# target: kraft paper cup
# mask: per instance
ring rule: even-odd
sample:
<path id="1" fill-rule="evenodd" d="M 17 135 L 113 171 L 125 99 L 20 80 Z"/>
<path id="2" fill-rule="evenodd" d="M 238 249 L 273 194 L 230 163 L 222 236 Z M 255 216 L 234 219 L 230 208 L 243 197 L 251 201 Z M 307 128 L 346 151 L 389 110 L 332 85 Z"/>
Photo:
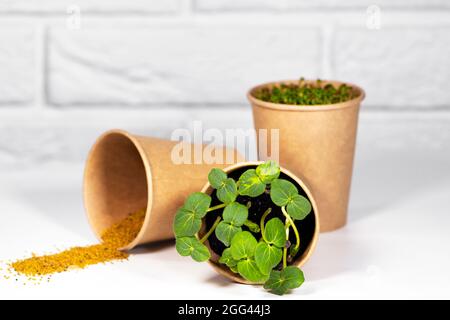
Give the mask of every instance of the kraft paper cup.
<path id="1" fill-rule="evenodd" d="M 177 164 L 172 161 L 171 155 L 174 147 L 181 146 L 179 142 L 158 139 L 150 137 L 136 136 L 121 130 L 112 130 L 101 136 L 93 146 L 86 163 L 84 182 L 84 201 L 88 219 L 93 230 L 99 239 L 103 231 L 113 224 L 123 219 L 131 213 L 146 208 L 146 216 L 141 230 L 136 238 L 123 249 L 128 250 L 133 248 L 137 245 L 170 239 L 174 238 L 172 223 L 177 210 L 182 205 L 189 194 L 200 190 L 210 170 L 215 167 L 223 167 L 227 164 L 214 164 L 214 155 L 229 154 L 228 160 L 234 163 L 242 161 L 243 157 L 234 150 L 210 146 L 207 153 L 213 156 L 205 158 L 200 164 Z M 184 143 L 185 147 L 193 148 L 194 145 Z M 205 150 L 206 146 L 200 146 L 201 150 Z"/>
<path id="2" fill-rule="evenodd" d="M 356 138 L 360 103 L 365 97 L 364 90 L 352 84 L 346 84 L 352 87 L 356 95 L 354 99 L 346 102 L 328 105 L 310 106 L 303 106 L 276 104 L 262 101 L 254 97 L 255 91 L 263 87 L 271 87 L 284 83 L 299 83 L 295 81 L 281 81 L 260 85 L 250 90 L 247 96 L 252 106 L 255 127 L 257 130 L 264 129 L 279 129 L 280 139 L 279 150 L 280 164 L 290 170 L 297 175 L 304 177 L 311 187 L 320 211 L 320 217 L 321 231 L 330 231 L 340 228 L 346 224 Z M 323 85 L 330 84 L 338 86 L 344 83 L 336 81 L 323 81 Z M 270 151 L 270 138 L 268 147 Z M 260 160 L 265 160 L 263 155 Z M 316 81 L 306 81 L 310 83 Z"/>
<path id="3" fill-rule="evenodd" d="M 308 230 L 309 239 L 305 243 L 301 242 L 301 247 L 306 246 L 306 248 L 300 256 L 290 264 L 299 267 L 303 266 L 311 256 L 316 246 L 320 230 L 319 214 L 319 210 L 310 188 L 306 185 L 304 181 L 285 168 L 281 167 L 281 173 L 286 175 L 296 185 L 300 192 L 306 196 L 311 203 L 312 207 L 312 212 L 309 214 L 312 215 L 310 230 Z M 211 249 L 208 239 L 204 244 L 207 246 L 211 254 L 211 259 L 208 261 L 215 271 L 233 281 L 238 283 L 247 284 L 254 284 L 241 277 L 239 274 L 234 273 L 226 266 L 218 262 L 220 257 Z M 229 175 L 236 171 L 256 168 L 261 162 L 241 162 L 223 169 L 228 175 Z M 202 192 L 211 195 L 214 190 L 208 181 L 203 187 Z M 203 219 L 202 229 L 199 234 L 200 239 L 206 232 L 206 228 L 205 219 Z M 301 236 L 303 231 L 300 228 L 299 232 Z M 307 230 L 303 230 L 304 233 Z"/>

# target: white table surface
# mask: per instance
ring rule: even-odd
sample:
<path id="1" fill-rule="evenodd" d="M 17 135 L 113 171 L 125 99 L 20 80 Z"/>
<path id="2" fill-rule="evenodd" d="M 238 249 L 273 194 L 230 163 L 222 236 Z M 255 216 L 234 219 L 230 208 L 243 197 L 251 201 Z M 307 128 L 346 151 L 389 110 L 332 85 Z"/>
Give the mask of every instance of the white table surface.
<path id="1" fill-rule="evenodd" d="M 307 281 L 302 287 L 282 299 L 373 298 L 377 299 L 408 298 L 450 298 L 450 154 L 444 148 L 426 152 L 413 148 L 379 148 L 369 145 L 358 148 L 348 226 L 338 231 L 321 235 L 316 251 L 304 269 Z M 200 264 L 177 255 L 172 242 L 139 249 L 127 262 L 93 266 L 87 269 L 57 275 L 48 283 L 33 285 L 0 278 L 0 298 L 113 298 L 136 299 L 251 299 L 279 298 L 265 292 L 262 288 L 235 284 L 218 275 L 206 263 Z M 24 257 L 33 252 L 42 253 L 72 246 L 89 244 L 95 241 L 84 216 L 81 195 L 82 166 L 52 165 L 27 170 L 0 173 L 0 261 Z"/>

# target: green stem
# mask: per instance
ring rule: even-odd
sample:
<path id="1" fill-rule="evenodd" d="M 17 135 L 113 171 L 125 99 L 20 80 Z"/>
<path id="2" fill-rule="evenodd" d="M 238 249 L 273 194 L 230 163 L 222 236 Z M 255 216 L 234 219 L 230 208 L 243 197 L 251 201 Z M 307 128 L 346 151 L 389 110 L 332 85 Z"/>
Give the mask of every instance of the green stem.
<path id="1" fill-rule="evenodd" d="M 214 211 L 225 207 L 227 205 L 225 204 L 220 204 L 209 208 L 207 211 L 208 212 Z"/>
<path id="2" fill-rule="evenodd" d="M 267 242 L 267 240 L 265 238 L 264 232 L 265 224 L 265 220 L 267 216 L 271 213 L 272 209 L 273 208 L 268 208 L 264 213 L 261 218 L 260 223 L 260 228 L 263 239 Z"/>
<path id="3" fill-rule="evenodd" d="M 287 254 L 288 248 L 285 246 L 283 249 L 283 268 L 284 270 L 287 266 Z M 289 239 L 290 222 L 287 218 L 285 222 L 286 235 L 286 239 Z"/>
<path id="4" fill-rule="evenodd" d="M 291 226 L 294 231 L 296 238 L 296 242 L 295 249 L 298 249 L 300 245 L 300 238 L 299 233 L 297 227 L 296 227 L 294 222 L 287 212 L 286 211 L 285 206 L 283 206 L 282 209 L 283 214 L 286 218 L 286 221 L 289 221 L 290 226 Z"/>
<path id="5" fill-rule="evenodd" d="M 214 231 L 220 222 L 221 221 L 221 217 L 219 215 L 215 221 L 215 222 L 208 232 L 200 239 L 201 244 L 202 243 L 204 243 Z"/>

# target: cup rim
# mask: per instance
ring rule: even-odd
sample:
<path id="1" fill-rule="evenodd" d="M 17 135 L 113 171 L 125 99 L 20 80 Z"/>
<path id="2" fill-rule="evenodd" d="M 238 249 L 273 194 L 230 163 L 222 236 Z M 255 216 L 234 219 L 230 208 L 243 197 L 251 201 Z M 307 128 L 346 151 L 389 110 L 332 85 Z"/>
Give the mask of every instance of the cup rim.
<path id="1" fill-rule="evenodd" d="M 344 84 L 348 85 L 358 92 L 358 95 L 354 98 L 347 101 L 334 104 L 314 105 L 298 105 L 282 104 L 267 102 L 259 99 L 254 96 L 256 90 L 266 87 L 271 87 L 282 84 L 289 84 L 298 83 L 299 80 L 283 80 L 279 81 L 276 81 L 264 83 L 253 87 L 247 92 L 247 98 L 251 103 L 254 106 L 283 111 L 309 112 L 328 111 L 346 108 L 359 105 L 365 98 L 365 91 L 360 87 L 352 83 L 333 80 L 322 80 L 322 84 L 330 84 L 337 86 Z M 306 83 L 315 83 L 317 80 L 305 80 Z"/>
<path id="2" fill-rule="evenodd" d="M 102 143 L 104 140 L 113 135 L 118 135 L 127 139 L 132 143 L 139 155 L 144 166 L 147 183 L 147 206 L 144 221 L 136 237 L 129 243 L 125 246 L 118 249 L 121 250 L 128 251 L 138 246 L 150 222 L 150 218 L 153 204 L 153 189 L 152 170 L 150 162 L 147 155 L 137 137 L 134 135 L 124 130 L 118 129 L 113 129 L 107 131 L 97 138 L 97 139 L 89 152 L 86 162 L 83 181 L 83 185 L 84 211 L 90 226 L 98 240 L 102 241 L 99 230 L 93 227 L 93 213 L 89 210 L 88 206 L 86 193 L 88 180 L 87 178 L 88 170 L 87 171 L 88 165 L 98 145 Z"/>

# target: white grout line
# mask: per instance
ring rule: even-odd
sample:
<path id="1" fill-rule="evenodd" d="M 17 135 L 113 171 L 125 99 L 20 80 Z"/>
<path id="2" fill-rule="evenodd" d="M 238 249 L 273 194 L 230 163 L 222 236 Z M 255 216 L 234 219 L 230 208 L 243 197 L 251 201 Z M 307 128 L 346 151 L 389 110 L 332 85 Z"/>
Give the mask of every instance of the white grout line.
<path id="1" fill-rule="evenodd" d="M 237 24 L 241 26 L 262 25 L 283 25 L 290 26 L 306 25 L 319 27 L 332 21 L 337 22 L 341 25 L 356 26 L 365 26 L 366 8 L 361 8 L 349 11 L 345 10 L 331 11 L 299 11 L 276 13 L 263 13 L 247 11 L 236 13 L 207 13 L 195 11 L 191 11 L 191 4 L 187 3 L 182 9 L 172 15 L 160 14 L 95 14 L 83 13 L 83 22 L 87 25 L 99 25 L 103 23 L 110 25 L 112 19 L 115 25 L 131 25 L 135 24 L 141 26 L 185 24 L 186 23 L 200 23 L 208 25 L 225 25 L 230 26 Z M 450 10 L 431 10 L 427 11 L 413 10 L 386 10 L 382 10 L 382 16 L 383 26 L 450 26 Z M 65 14 L 53 15 L 39 13 L 33 14 L 13 15 L 0 13 L 0 23 L 12 21 L 46 21 L 59 24 L 66 19 Z"/>

